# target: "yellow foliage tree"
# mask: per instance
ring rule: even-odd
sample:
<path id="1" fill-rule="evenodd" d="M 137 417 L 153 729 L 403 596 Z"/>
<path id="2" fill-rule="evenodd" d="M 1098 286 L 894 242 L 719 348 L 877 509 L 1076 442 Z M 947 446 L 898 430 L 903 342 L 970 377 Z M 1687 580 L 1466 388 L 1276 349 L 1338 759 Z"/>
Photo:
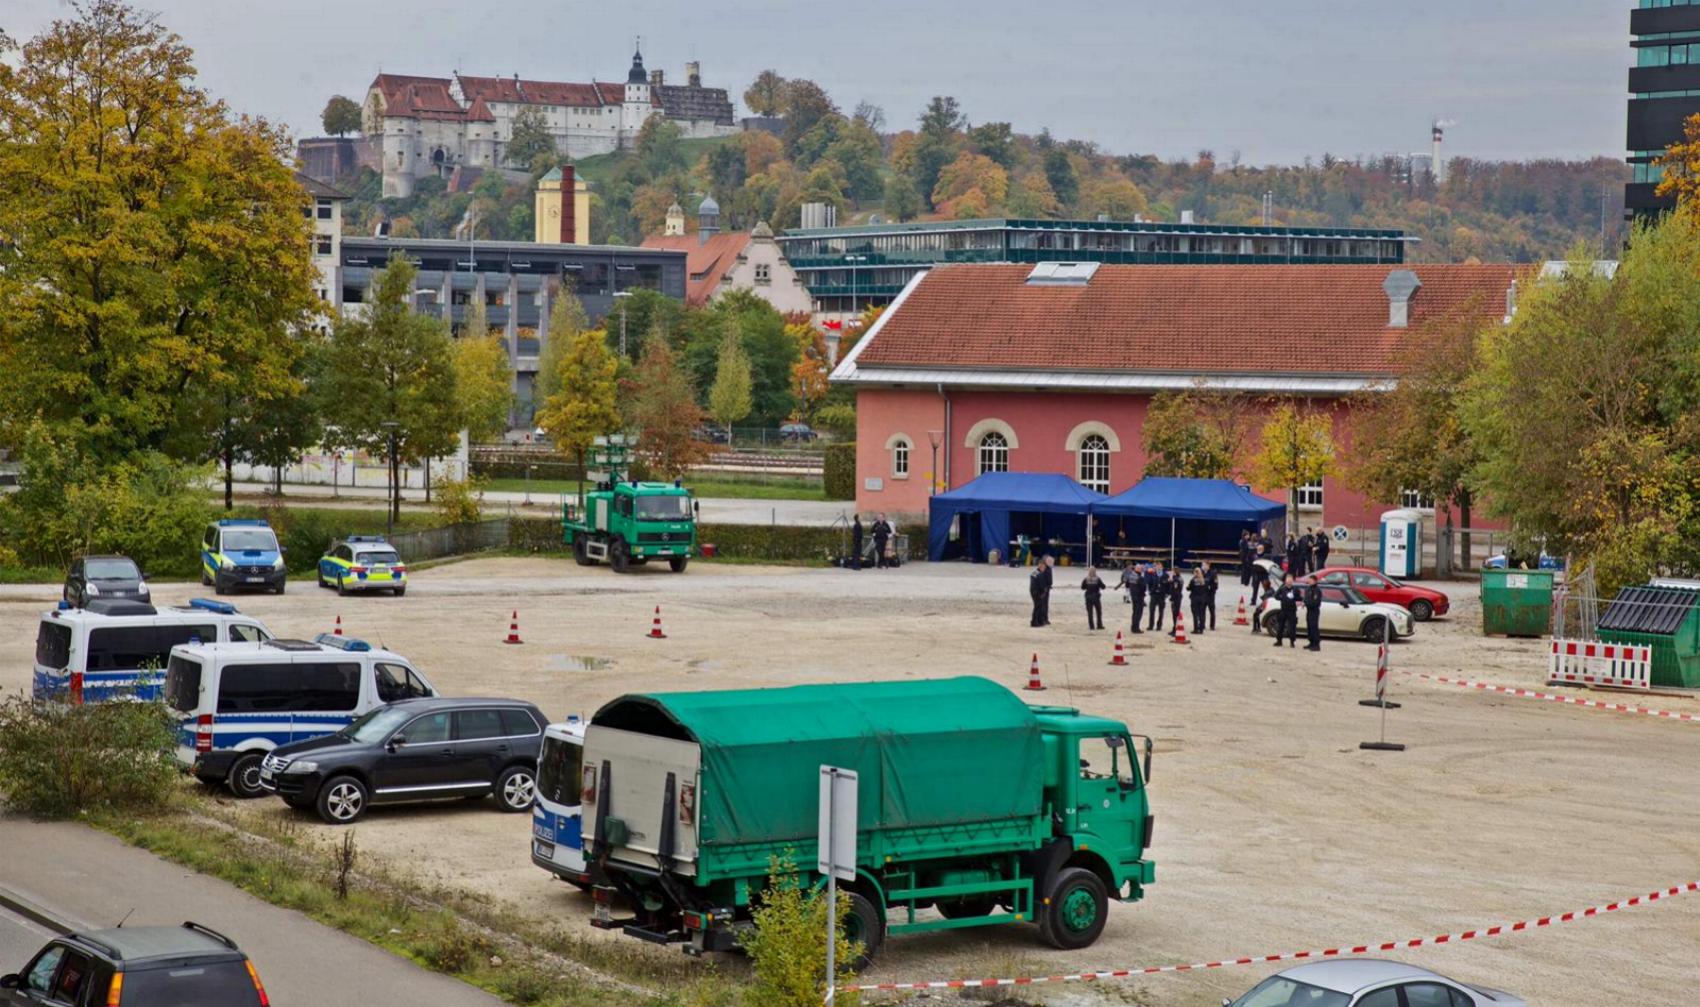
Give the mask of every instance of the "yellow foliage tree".
<path id="1" fill-rule="evenodd" d="M 805 321 L 788 323 L 785 330 L 787 335 L 797 342 L 799 349 L 798 359 L 792 368 L 792 393 L 796 403 L 794 417 L 801 421 L 807 421 L 824 398 L 828 389 L 827 348 L 823 334 L 811 323 Z"/>
<path id="2" fill-rule="evenodd" d="M 1303 411 L 1292 403 L 1282 403 L 1272 410 L 1262 429 L 1260 450 L 1254 460 L 1253 475 L 1257 483 L 1266 488 L 1285 487 L 1288 491 L 1288 529 L 1297 532 L 1296 491 L 1298 487 L 1318 482 L 1333 472 L 1335 452 L 1331 418 L 1327 413 Z"/>
<path id="3" fill-rule="evenodd" d="M 1694 212 L 1694 197 L 1700 193 L 1700 114 L 1696 114 L 1685 120 L 1683 141 L 1670 145 L 1665 154 L 1653 162 L 1663 170 L 1663 176 L 1656 190 L 1658 196 L 1675 196 L 1679 206 Z"/>
<path id="4" fill-rule="evenodd" d="M 977 189 L 980 202 L 987 207 L 1002 204 L 1008 193 L 1009 182 L 1007 172 L 994 161 L 984 155 L 964 151 L 941 170 L 932 194 L 934 206 L 962 200 Z"/>
<path id="5" fill-rule="evenodd" d="M 559 452 L 573 458 L 577 463 L 580 475 L 580 496 L 582 500 L 585 456 L 595 437 L 616 431 L 620 422 L 617 399 L 619 361 L 607 345 L 605 334 L 600 328 L 575 332 L 559 360 L 557 392 L 546 399 L 536 418 L 539 425 L 550 436 Z"/>

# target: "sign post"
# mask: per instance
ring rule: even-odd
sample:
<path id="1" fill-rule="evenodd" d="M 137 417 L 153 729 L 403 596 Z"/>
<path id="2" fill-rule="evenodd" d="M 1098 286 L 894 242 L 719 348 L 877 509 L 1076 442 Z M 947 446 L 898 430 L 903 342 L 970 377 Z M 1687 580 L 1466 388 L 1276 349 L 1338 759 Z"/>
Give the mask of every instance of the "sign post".
<path id="1" fill-rule="evenodd" d="M 836 932 L 837 882 L 840 878 L 850 881 L 855 879 L 856 859 L 858 774 L 854 771 L 822 764 L 820 768 L 817 869 L 827 880 L 825 1004 L 829 1007 L 834 1003 L 836 979 Z"/>
<path id="2" fill-rule="evenodd" d="M 1389 707 L 1398 708 L 1400 704 L 1388 702 L 1385 697 L 1388 674 L 1388 652 L 1390 640 L 1390 622 L 1384 619 L 1384 637 L 1378 651 L 1375 690 L 1375 699 L 1360 701 L 1360 705 L 1380 707 L 1380 741 L 1360 743 L 1360 749 L 1386 751 L 1404 751 L 1406 746 L 1401 743 L 1391 743 L 1386 741 L 1385 732 L 1386 711 Z"/>

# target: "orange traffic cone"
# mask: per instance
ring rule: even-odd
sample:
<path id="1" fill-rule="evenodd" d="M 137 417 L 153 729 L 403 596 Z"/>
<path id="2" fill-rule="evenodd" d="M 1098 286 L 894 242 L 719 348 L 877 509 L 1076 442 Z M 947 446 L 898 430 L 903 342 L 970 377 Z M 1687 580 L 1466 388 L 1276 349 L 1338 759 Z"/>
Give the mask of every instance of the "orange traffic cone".
<path id="1" fill-rule="evenodd" d="M 1123 636 L 1121 631 L 1118 631 L 1114 644 L 1113 655 L 1109 663 L 1112 666 L 1122 666 L 1127 664 L 1124 652 Z"/>
<path id="2" fill-rule="evenodd" d="M 333 631 L 333 635 L 339 637 L 343 636 L 342 621 L 341 621 L 340 613 L 336 615 L 335 625 Z"/>
<path id="3" fill-rule="evenodd" d="M 665 639 L 666 635 L 662 629 L 662 623 L 658 605 L 654 608 L 654 613 L 651 631 L 647 634 L 647 638 L 654 639 Z"/>
<path id="4" fill-rule="evenodd" d="M 1047 688 L 1041 683 L 1040 672 L 1036 652 L 1032 658 L 1030 669 L 1029 681 L 1025 688 L 1026 691 L 1043 691 Z"/>
<path id="5" fill-rule="evenodd" d="M 1176 613 L 1174 624 L 1173 642 L 1184 645 L 1189 643 L 1186 632 L 1185 619 L 1182 614 Z"/>
<path id="6" fill-rule="evenodd" d="M 517 610 L 514 611 L 511 617 L 510 628 L 507 638 L 503 642 L 506 644 L 511 644 L 515 645 L 523 643 L 519 635 L 517 623 Z"/>
<path id="7" fill-rule="evenodd" d="M 1246 597 L 1243 593 L 1240 597 L 1236 614 L 1233 624 L 1237 626 L 1245 626 L 1249 624 L 1246 602 Z"/>

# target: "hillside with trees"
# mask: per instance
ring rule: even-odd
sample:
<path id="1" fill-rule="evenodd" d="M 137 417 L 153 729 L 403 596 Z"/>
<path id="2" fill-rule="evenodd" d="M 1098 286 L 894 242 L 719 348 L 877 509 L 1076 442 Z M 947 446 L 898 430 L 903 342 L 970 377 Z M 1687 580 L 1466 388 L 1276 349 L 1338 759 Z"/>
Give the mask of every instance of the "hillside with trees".
<path id="1" fill-rule="evenodd" d="M 690 213 L 707 193 L 721 205 L 724 227 L 746 228 L 763 219 L 777 229 L 797 226 L 804 202 L 834 204 L 841 222 L 1010 216 L 1032 218 L 1144 218 L 1174 221 L 1186 210 L 1202 223 L 1257 224 L 1268 192 L 1276 225 L 1398 227 L 1421 239 L 1411 254 L 1416 261 L 1559 259 L 1581 245 L 1598 252 L 1622 245 L 1622 195 L 1629 168 L 1616 158 L 1506 162 L 1453 158 L 1441 185 L 1396 157 L 1342 158 L 1326 153 L 1301 165 L 1254 167 L 1205 149 L 1185 161 L 1103 151 L 1093 143 L 1015 132 L 1007 121 L 973 122 L 955 97 L 936 96 L 909 122 L 888 122 L 886 111 L 865 102 L 846 112 L 815 82 L 764 71 L 743 95 L 745 106 L 782 124 L 777 133 L 757 130 L 714 140 L 685 140 L 676 125 L 658 117 L 649 120 L 631 151 L 585 158 L 576 167 L 591 186 L 591 235 L 594 242 L 635 243 L 660 231 L 667 207 L 676 200 Z M 531 181 L 559 162 L 546 139 L 527 135 L 509 172 L 486 172 L 467 192 L 447 193 L 442 180 L 424 179 L 410 199 L 381 200 L 378 176 L 367 170 L 355 182 L 348 227 L 368 234 L 377 213 L 389 220 L 394 234 L 447 237 L 472 209 L 479 238 L 525 240 L 532 235 Z"/>

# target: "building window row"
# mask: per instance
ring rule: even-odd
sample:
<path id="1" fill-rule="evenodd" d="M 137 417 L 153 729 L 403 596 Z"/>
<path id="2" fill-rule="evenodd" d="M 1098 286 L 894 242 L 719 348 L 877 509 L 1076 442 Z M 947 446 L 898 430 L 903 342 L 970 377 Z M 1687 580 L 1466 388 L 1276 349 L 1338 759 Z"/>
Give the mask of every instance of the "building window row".
<path id="1" fill-rule="evenodd" d="M 1648 9 L 1696 5 L 1700 0 L 1639 0 L 1638 6 L 1642 9 Z"/>
<path id="2" fill-rule="evenodd" d="M 1633 171 L 1633 183 L 1657 183 L 1663 180 L 1665 168 L 1661 165 L 1648 163 L 1634 163 L 1632 167 Z"/>
<path id="3" fill-rule="evenodd" d="M 1677 65 L 1700 64 L 1700 43 L 1678 43 L 1674 44 L 1642 47 L 1637 50 L 1637 66 L 1642 67 L 1660 67 Z"/>
<path id="4" fill-rule="evenodd" d="M 1639 92 L 1631 93 L 1631 100 L 1644 100 L 1655 99 L 1700 97 L 1700 89 Z"/>

